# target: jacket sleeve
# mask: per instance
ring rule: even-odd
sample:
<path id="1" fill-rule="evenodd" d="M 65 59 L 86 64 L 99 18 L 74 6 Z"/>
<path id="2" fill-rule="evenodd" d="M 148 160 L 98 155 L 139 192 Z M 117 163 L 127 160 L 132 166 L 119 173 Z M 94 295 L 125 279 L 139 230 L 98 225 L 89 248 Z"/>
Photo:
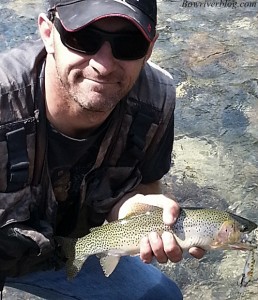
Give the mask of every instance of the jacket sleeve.
<path id="1" fill-rule="evenodd" d="M 0 276 L 18 276 L 34 270 L 37 266 L 51 257 L 55 248 L 53 240 L 53 219 L 55 215 L 55 200 L 51 192 L 44 192 L 40 184 L 31 184 L 35 173 L 35 162 L 38 157 L 35 148 L 37 139 L 36 130 L 41 116 L 36 105 L 40 87 L 39 83 L 41 67 L 45 54 L 41 40 L 30 43 L 0 54 L 0 171 Z"/>
<path id="2" fill-rule="evenodd" d="M 53 267 L 54 247 L 46 247 L 42 250 L 37 242 L 32 237 L 39 237 L 40 233 L 27 226 L 23 224 L 12 224 L 0 229 L 0 274 L 4 275 L 4 277 L 14 277 L 23 275 L 27 273 L 39 270 L 54 268 Z M 42 236 L 42 240 L 47 239 Z M 45 247 L 47 244 L 45 240 Z"/>

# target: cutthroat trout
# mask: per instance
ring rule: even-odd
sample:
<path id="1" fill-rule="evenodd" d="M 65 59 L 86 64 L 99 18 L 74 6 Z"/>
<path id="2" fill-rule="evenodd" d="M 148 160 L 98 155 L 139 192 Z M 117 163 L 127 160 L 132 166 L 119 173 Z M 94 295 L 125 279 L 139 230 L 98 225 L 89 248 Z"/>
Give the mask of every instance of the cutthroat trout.
<path id="1" fill-rule="evenodd" d="M 246 219 L 231 213 L 214 209 L 198 208 L 182 208 L 179 216 L 175 224 L 172 226 L 165 225 L 162 217 L 163 209 L 153 206 L 148 205 L 146 210 L 136 214 L 132 213 L 123 219 L 108 223 L 99 227 L 93 228 L 89 234 L 81 238 L 76 239 L 60 237 L 55 237 L 67 258 L 66 266 L 67 274 L 68 279 L 75 277 L 82 267 L 88 256 L 96 254 L 100 259 L 100 263 L 106 276 L 108 276 L 113 272 L 117 265 L 121 256 L 132 255 L 138 255 L 140 251 L 139 246 L 141 238 L 154 231 L 161 235 L 165 231 L 172 232 L 180 247 L 184 250 L 187 250 L 195 245 L 205 250 L 222 249 L 253 250 L 257 246 L 246 242 L 247 234 L 256 228 L 256 224 Z"/>

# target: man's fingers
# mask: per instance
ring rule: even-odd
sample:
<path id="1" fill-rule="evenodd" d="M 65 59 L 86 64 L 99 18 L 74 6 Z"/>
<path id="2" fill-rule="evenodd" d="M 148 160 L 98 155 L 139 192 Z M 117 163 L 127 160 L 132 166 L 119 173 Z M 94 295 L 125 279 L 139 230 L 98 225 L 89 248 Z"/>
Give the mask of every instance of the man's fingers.
<path id="1" fill-rule="evenodd" d="M 180 261 L 182 258 L 182 251 L 180 247 L 178 245 L 173 235 L 169 232 L 163 232 L 162 237 L 163 244 L 164 250 L 168 259 L 173 262 L 175 263 Z"/>
<path id="2" fill-rule="evenodd" d="M 151 232 L 148 237 L 149 237 L 149 241 L 153 254 L 156 258 L 159 263 L 166 263 L 168 259 L 168 258 L 164 250 L 163 246 L 163 242 L 161 238 L 158 234 L 157 232 Z"/>
<path id="3" fill-rule="evenodd" d="M 172 234 L 168 232 L 164 232 L 161 237 L 157 232 L 151 232 L 148 236 L 141 239 L 140 246 L 140 258 L 146 263 L 150 263 L 154 255 L 159 263 L 165 263 L 169 260 L 175 263 L 180 261 L 182 258 L 182 250 L 178 245 Z"/>
<path id="4" fill-rule="evenodd" d="M 172 225 L 176 220 L 180 212 L 180 208 L 177 202 L 161 194 L 157 194 L 145 195 L 137 194 L 126 201 L 122 206 L 119 211 L 119 219 L 124 217 L 131 213 L 136 212 L 141 213 L 144 208 L 144 204 L 146 205 L 146 209 L 148 209 L 148 205 L 155 206 L 159 206 L 157 207 L 163 208 L 163 219 L 164 223 L 168 225 Z M 142 206 L 136 205 L 140 203 L 143 204 Z"/>
<path id="5" fill-rule="evenodd" d="M 152 249 L 150 245 L 149 239 L 146 235 L 146 237 L 143 237 L 140 242 L 140 256 L 141 260 L 145 263 L 150 263 L 152 260 L 153 256 Z"/>
<path id="6" fill-rule="evenodd" d="M 163 208 L 163 220 L 165 224 L 170 225 L 171 225 L 175 223 L 178 216 L 180 212 L 180 208 L 177 202 L 170 200 L 170 201 L 166 203 L 166 204 Z"/>
<path id="7" fill-rule="evenodd" d="M 196 247 L 193 247 L 189 249 L 189 253 L 194 257 L 198 259 L 202 258 L 204 255 L 206 251 L 200 248 Z"/>
<path id="8" fill-rule="evenodd" d="M 145 195 L 137 194 L 132 197 L 126 201 L 120 209 L 119 218 L 130 215 L 136 213 L 143 213 L 148 211 L 150 212 L 153 208 L 153 206 L 157 206 L 163 209 L 163 222 L 168 225 L 171 225 L 176 222 L 176 220 L 180 212 L 180 207 L 177 202 L 161 194 L 153 194 Z M 144 262 L 149 263 L 151 262 L 153 256 L 155 256 L 158 262 L 162 263 L 166 263 L 168 259 L 174 262 L 179 262 L 182 258 L 182 251 L 175 239 L 172 233 L 164 232 L 161 237 L 157 232 L 151 232 L 148 236 L 143 238 L 140 243 L 140 257 Z"/>

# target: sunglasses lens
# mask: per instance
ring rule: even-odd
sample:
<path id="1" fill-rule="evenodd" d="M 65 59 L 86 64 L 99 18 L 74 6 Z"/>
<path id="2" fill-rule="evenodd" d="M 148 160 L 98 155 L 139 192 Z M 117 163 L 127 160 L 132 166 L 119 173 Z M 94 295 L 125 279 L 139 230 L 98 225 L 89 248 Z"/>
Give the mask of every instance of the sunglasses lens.
<path id="1" fill-rule="evenodd" d="M 111 42 L 112 50 L 114 57 L 118 59 L 125 60 L 134 60 L 139 59 L 145 56 L 149 47 L 149 42 L 145 39 L 143 35 L 139 33 L 140 34 L 136 33 L 136 34 L 127 35 L 118 37 L 114 40 Z"/>
<path id="2" fill-rule="evenodd" d="M 89 30 L 80 30 L 82 31 L 75 32 L 71 34 L 70 34 L 69 38 L 66 39 L 66 42 L 67 46 L 73 49 L 87 54 L 88 55 L 92 55 L 96 53 L 101 47 L 103 43 L 101 36 Z"/>
<path id="3" fill-rule="evenodd" d="M 149 42 L 145 38 L 140 32 L 126 33 L 111 33 L 107 32 L 94 28 L 88 28 L 77 31 L 72 33 L 65 30 L 62 25 L 59 19 L 54 19 L 58 21 L 56 21 L 55 25 L 60 34 L 61 39 L 63 44 L 70 49 L 89 55 L 93 55 L 98 52 L 105 41 L 109 42 L 111 46 L 113 55 L 116 59 L 123 60 L 134 60 L 139 59 L 145 56 L 149 47 Z"/>

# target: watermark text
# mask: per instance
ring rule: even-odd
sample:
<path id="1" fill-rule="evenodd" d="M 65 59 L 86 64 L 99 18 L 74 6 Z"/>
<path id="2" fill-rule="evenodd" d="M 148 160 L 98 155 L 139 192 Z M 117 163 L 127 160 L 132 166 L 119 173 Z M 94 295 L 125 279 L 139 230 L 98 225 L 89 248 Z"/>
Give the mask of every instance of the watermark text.
<path id="1" fill-rule="evenodd" d="M 194 8 L 211 7 L 211 8 L 215 7 L 234 8 L 238 8 L 238 7 L 242 8 L 253 7 L 253 8 L 258 7 L 257 2 L 257 0 L 255 1 L 240 1 L 240 2 L 233 0 L 209 0 L 199 1 L 183 0 L 182 7 L 189 8 L 193 7 Z"/>

